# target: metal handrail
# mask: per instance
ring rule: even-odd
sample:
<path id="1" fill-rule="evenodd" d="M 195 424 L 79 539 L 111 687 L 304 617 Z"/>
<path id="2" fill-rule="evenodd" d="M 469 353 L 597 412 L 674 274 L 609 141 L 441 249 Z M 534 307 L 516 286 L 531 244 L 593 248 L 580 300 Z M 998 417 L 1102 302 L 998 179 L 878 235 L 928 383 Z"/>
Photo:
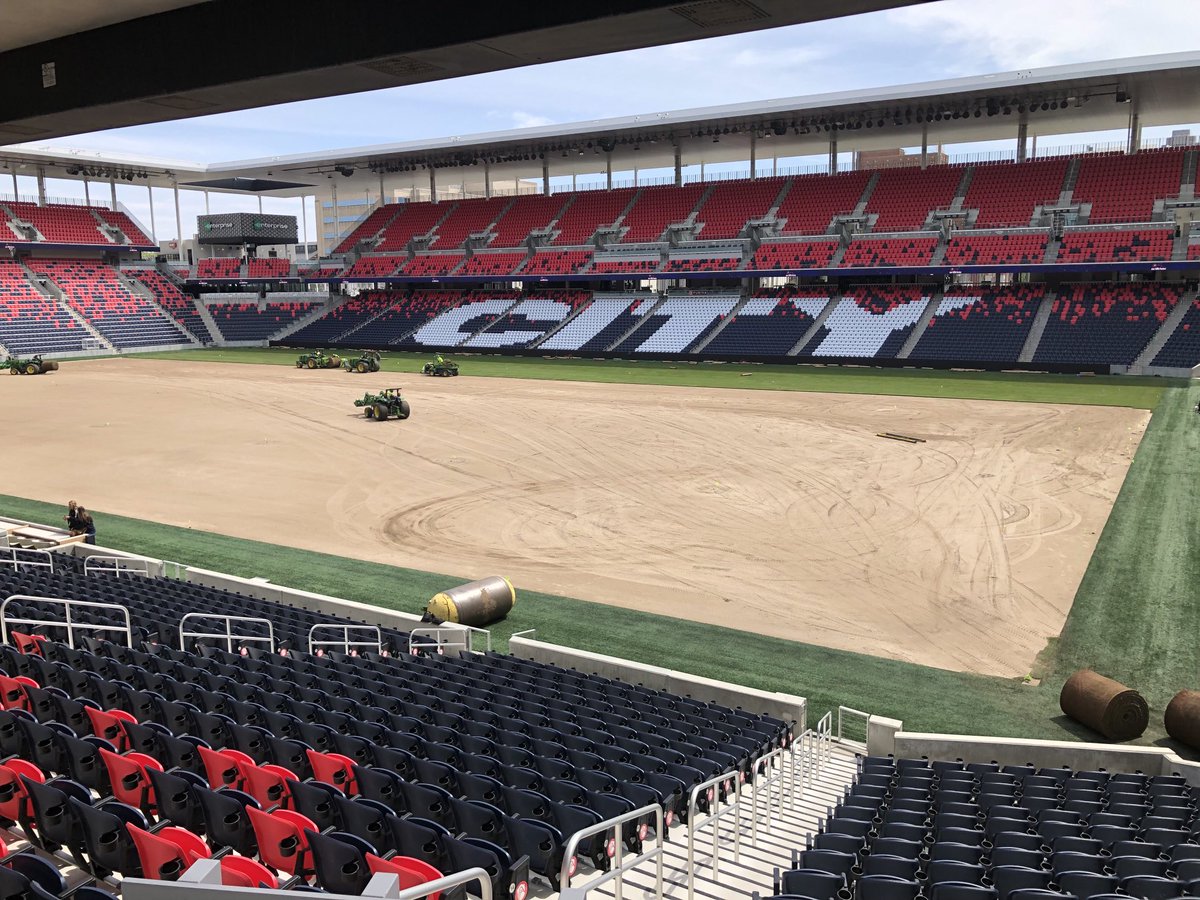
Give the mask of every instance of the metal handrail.
<path id="1" fill-rule="evenodd" d="M 290 890 L 258 888 L 252 891 L 221 887 L 220 859 L 198 859 L 174 882 L 138 878 L 124 879 L 122 892 L 134 900 L 169 897 L 178 900 L 189 898 L 213 896 L 206 888 L 221 891 L 220 896 L 252 896 L 257 900 L 286 900 L 295 896 L 295 892 Z M 474 867 L 405 889 L 400 889 L 395 875 L 384 873 L 374 875 L 362 892 L 361 897 L 382 900 L 418 900 L 461 885 L 479 884 L 478 897 L 482 900 L 493 900 L 494 892 L 490 876 L 484 868 Z M 327 895 L 333 900 L 352 900 L 344 895 Z"/>
<path id="2" fill-rule="evenodd" d="M 559 878 L 560 900 L 582 900 L 588 892 L 615 878 L 614 893 L 615 900 L 623 900 L 623 875 L 642 863 L 653 859 L 656 863 L 655 898 L 663 897 L 663 862 L 664 854 L 663 821 L 664 815 L 662 807 L 657 804 L 650 804 L 580 830 L 571 836 L 566 846 Z M 612 867 L 580 888 L 570 888 L 571 860 L 576 858 L 579 843 L 584 839 L 612 831 L 611 840 L 607 845 L 612 861 Z M 621 827 L 627 822 L 637 820 L 650 813 L 655 814 L 655 847 L 634 856 L 628 860 L 624 859 Z"/>
<path id="3" fill-rule="evenodd" d="M 449 628 L 442 626 L 424 626 L 413 629 L 410 633 L 409 640 L 410 652 L 415 654 L 419 649 L 435 649 L 440 655 L 446 647 L 455 647 L 468 652 L 471 650 L 471 633 L 462 626 L 454 626 Z M 429 638 L 433 641 L 429 643 L 417 643 L 417 638 Z M 455 640 L 443 640 L 444 636 L 455 635 Z"/>
<path id="4" fill-rule="evenodd" d="M 126 647 L 133 647 L 130 614 L 128 608 L 118 604 L 62 598 L 17 594 L 6 598 L 0 606 L 0 639 L 5 643 L 9 643 L 9 625 L 27 625 L 62 628 L 67 629 L 67 641 L 70 648 L 75 649 L 74 634 L 76 629 L 86 629 L 91 631 L 114 632 L 125 633 Z M 63 621 L 43 619 L 16 619 L 7 617 L 8 604 L 15 600 L 22 600 L 61 604 L 63 608 Z M 124 618 L 124 626 L 114 626 L 72 622 L 72 611 L 76 608 L 88 608 L 114 610 L 119 612 Z"/>
<path id="5" fill-rule="evenodd" d="M 227 641 L 227 652 L 233 653 L 234 640 L 241 642 L 267 642 L 271 648 L 275 649 L 274 631 L 272 621 L 262 618 L 203 613 L 188 613 L 181 618 L 179 626 L 180 634 L 180 649 L 186 651 L 187 647 L 186 642 L 188 638 L 215 639 Z M 185 624 L 191 619 L 205 619 L 224 620 L 226 629 L 224 633 L 189 632 L 185 630 Z M 261 624 L 266 624 L 268 631 L 268 636 L 245 635 L 234 634 L 232 628 L 234 621 Z"/>
<path id="6" fill-rule="evenodd" d="M 373 648 L 377 654 L 382 652 L 382 635 L 379 626 L 360 624 L 318 623 L 310 628 L 308 638 L 308 652 L 315 655 L 317 647 L 331 646 L 343 648 L 346 654 L 350 653 L 352 647 Z M 342 639 L 315 641 L 314 634 L 321 629 L 340 629 L 342 633 Z M 348 638 L 351 630 L 361 630 L 371 632 L 375 635 L 375 640 L 352 641 Z"/>
<path id="7" fill-rule="evenodd" d="M 491 878 L 485 869 L 474 867 L 421 884 L 394 894 L 372 890 L 372 882 L 381 877 L 377 874 L 363 891 L 362 898 L 383 897 L 392 900 L 418 900 L 460 885 L 476 883 L 480 886 L 479 896 L 480 900 L 493 900 L 493 890 Z M 390 879 L 397 876 L 382 876 Z"/>
<path id="8" fill-rule="evenodd" d="M 687 900 L 693 900 L 696 876 L 695 855 L 695 837 L 700 828 L 712 827 L 712 876 L 714 880 L 718 879 L 720 858 L 719 849 L 719 824 L 722 817 L 732 812 L 734 820 L 734 862 L 740 861 L 741 834 L 740 821 L 740 792 L 738 784 L 738 772 L 734 770 L 725 772 L 704 782 L 694 785 L 688 795 L 687 876 Z M 697 800 L 702 792 L 706 792 L 709 802 L 709 816 L 702 822 L 696 822 Z M 716 788 L 726 781 L 732 784 L 732 805 L 721 806 Z"/>
<path id="9" fill-rule="evenodd" d="M 753 763 L 755 770 L 751 782 L 751 842 L 756 847 L 758 842 L 759 789 L 766 788 L 766 831 L 770 832 L 773 826 L 772 809 L 772 789 L 775 784 L 779 784 L 779 804 L 781 815 L 785 797 L 790 809 L 794 809 L 797 795 L 796 782 L 795 749 L 796 744 L 793 740 L 786 746 L 777 748 L 760 757 Z M 773 775 L 759 774 L 759 769 L 775 768 L 776 760 L 782 763 Z M 804 791 L 803 780 L 800 787 L 800 794 Z"/>
<path id="10" fill-rule="evenodd" d="M 122 572 L 140 575 L 144 577 L 150 577 L 149 561 L 145 559 L 113 556 L 96 555 L 87 557 L 84 561 L 84 574 L 89 575 L 95 572 L 110 573 L 119 578 Z M 131 564 L 141 563 L 142 568 L 138 569 Z M 111 566 L 103 565 L 112 562 Z M 128 565 L 121 566 L 122 562 Z"/>
<path id="11" fill-rule="evenodd" d="M 836 739 L 840 743 L 852 744 L 865 748 L 867 735 L 865 727 L 869 727 L 871 714 L 851 707 L 839 706 L 837 713 Z M 859 741 L 845 737 L 843 730 L 843 718 L 855 717 L 864 720 L 864 740 Z"/>
<path id="12" fill-rule="evenodd" d="M 23 567 L 48 568 L 52 574 L 54 570 L 53 556 L 49 551 L 38 549 L 28 549 L 17 547 L 7 546 L 0 549 L 0 564 L 13 566 L 14 571 L 18 571 Z M 17 554 L 24 554 L 33 555 L 35 559 L 20 559 Z"/>

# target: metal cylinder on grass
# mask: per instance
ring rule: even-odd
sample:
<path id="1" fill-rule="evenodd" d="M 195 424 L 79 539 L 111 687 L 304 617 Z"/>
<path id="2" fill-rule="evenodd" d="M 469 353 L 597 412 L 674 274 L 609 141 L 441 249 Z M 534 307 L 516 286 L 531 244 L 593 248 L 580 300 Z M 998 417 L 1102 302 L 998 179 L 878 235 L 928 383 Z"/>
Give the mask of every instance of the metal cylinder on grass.
<path id="1" fill-rule="evenodd" d="M 515 605 L 516 599 L 515 589 L 509 580 L 501 576 L 491 576 L 486 578 L 454 587 L 437 594 L 430 600 L 427 608 L 428 612 L 444 621 L 477 627 L 482 627 L 505 618 Z"/>

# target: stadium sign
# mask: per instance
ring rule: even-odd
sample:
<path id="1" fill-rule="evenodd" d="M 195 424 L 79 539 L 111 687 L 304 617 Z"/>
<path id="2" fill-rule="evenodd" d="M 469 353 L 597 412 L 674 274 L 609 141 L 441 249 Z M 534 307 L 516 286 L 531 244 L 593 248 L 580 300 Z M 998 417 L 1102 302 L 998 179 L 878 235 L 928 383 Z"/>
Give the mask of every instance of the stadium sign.
<path id="1" fill-rule="evenodd" d="M 237 213 L 225 213 L 199 216 L 197 220 L 197 235 L 199 244 L 224 245 L 293 244 L 298 242 L 296 216 Z"/>

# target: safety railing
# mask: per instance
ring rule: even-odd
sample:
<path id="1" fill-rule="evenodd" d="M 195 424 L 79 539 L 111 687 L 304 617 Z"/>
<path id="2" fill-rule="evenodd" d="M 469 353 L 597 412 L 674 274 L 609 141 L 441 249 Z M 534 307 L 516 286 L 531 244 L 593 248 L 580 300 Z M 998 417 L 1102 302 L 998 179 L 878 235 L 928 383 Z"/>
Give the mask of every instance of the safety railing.
<path id="1" fill-rule="evenodd" d="M 174 561 L 162 560 L 163 570 L 163 577 L 175 580 L 187 580 L 187 565 Z"/>
<path id="2" fill-rule="evenodd" d="M 560 900 L 582 900 L 590 891 L 614 880 L 613 893 L 615 900 L 622 900 L 624 876 L 641 864 L 653 860 L 656 864 L 655 889 L 652 896 L 660 899 L 663 895 L 663 862 L 664 858 L 663 811 L 661 805 L 651 804 L 585 828 L 573 834 L 567 843 L 559 876 Z M 572 860 L 577 858 L 579 844 L 584 840 L 599 835 L 607 835 L 605 847 L 612 864 L 608 872 L 599 873 L 581 887 L 570 887 Z M 623 850 L 622 827 L 627 822 L 639 820 L 650 813 L 655 816 L 654 847 L 626 858 Z"/>
<path id="3" fill-rule="evenodd" d="M 431 650 L 442 656 L 448 650 L 474 652 L 474 635 L 481 634 L 485 637 L 485 648 L 489 653 L 492 648 L 490 631 L 472 626 L 455 624 L 451 626 L 424 626 L 413 629 L 410 633 L 409 648 L 412 653 L 424 650 Z"/>
<path id="4" fill-rule="evenodd" d="M 75 649 L 75 632 L 79 630 L 124 634 L 126 646 L 132 647 L 132 633 L 129 609 L 118 604 L 29 595 L 17 594 L 6 598 L 0 606 L 0 640 L 9 643 L 9 626 L 20 625 L 53 628 L 65 628 L 67 633 L 67 644 Z M 8 614 L 8 606 L 14 601 L 31 601 L 62 606 L 62 619 L 11 618 Z M 82 609 L 100 609 L 118 612 L 123 619 L 125 625 L 108 625 L 76 621 L 74 612 Z"/>
<path id="5" fill-rule="evenodd" d="M 705 828 L 712 828 L 712 850 L 711 855 L 712 877 L 715 882 L 719 878 L 720 856 L 720 821 L 732 815 L 734 843 L 734 862 L 740 861 L 741 840 L 739 772 L 727 772 L 696 785 L 689 792 L 687 806 L 688 823 L 687 846 L 687 900 L 694 900 L 696 875 L 695 854 L 696 833 Z M 697 802 L 702 795 L 707 796 L 710 814 L 701 821 L 697 821 Z M 720 801 L 719 787 L 724 784 L 732 801 L 724 806 Z"/>
<path id="6" fill-rule="evenodd" d="M 141 577 L 151 577 L 149 560 L 137 558 L 98 555 L 87 557 L 84 561 L 84 575 L 99 573 L 111 574 L 119 578 L 122 574 L 129 575 L 137 575 Z"/>
<path id="7" fill-rule="evenodd" d="M 198 859 L 175 882 L 130 877 L 122 882 L 122 897 L 127 900 L 231 900 L 235 897 L 252 897 L 256 900 L 288 900 L 295 897 L 295 891 L 260 887 L 251 891 L 222 885 L 221 863 L 219 859 Z M 398 875 L 383 873 L 374 875 L 359 896 L 376 900 L 417 900 L 448 891 L 454 887 L 478 885 L 470 894 L 484 900 L 493 900 L 493 890 L 490 876 L 483 868 L 474 867 L 405 889 L 400 887 Z M 325 894 L 326 900 L 353 900 L 347 895 Z"/>
<path id="8" fill-rule="evenodd" d="M 308 653 L 316 655 L 318 648 L 333 647 L 341 648 L 348 656 L 352 651 L 359 652 L 372 649 L 377 653 L 382 653 L 382 636 L 379 626 L 360 624 L 320 623 L 310 627 L 308 638 Z M 320 630 L 329 630 L 341 633 L 341 639 L 316 640 L 314 636 Z M 360 631 L 375 635 L 373 640 L 350 640 L 350 631 Z"/>
<path id="9" fill-rule="evenodd" d="M 795 810 L 797 795 L 802 796 L 805 786 L 801 780 L 798 791 L 796 768 L 796 741 L 792 740 L 784 747 L 777 748 L 759 758 L 754 764 L 755 770 L 750 785 L 751 827 L 751 843 L 756 847 L 758 842 L 758 827 L 760 804 L 765 806 L 765 830 L 769 833 L 773 826 L 774 811 L 777 807 L 781 816 L 785 804 L 789 810 Z"/>
<path id="10" fill-rule="evenodd" d="M 54 569 L 53 555 L 46 550 L 34 549 L 26 549 L 12 546 L 0 548 L 0 566 L 11 566 L 16 572 L 26 568 L 46 569 L 53 574 Z"/>
<path id="11" fill-rule="evenodd" d="M 208 639 L 225 641 L 227 652 L 234 653 L 235 641 L 240 645 L 250 642 L 267 643 L 269 649 L 275 649 L 274 631 L 272 621 L 262 618 L 204 613 L 188 613 L 181 618 L 179 626 L 180 649 L 186 651 L 188 639 Z M 197 619 L 223 621 L 225 628 L 224 632 L 187 631 L 187 622 Z M 267 626 L 267 635 L 251 633 L 234 633 L 233 626 L 234 622 Z"/>
<path id="12" fill-rule="evenodd" d="M 839 744 L 848 744 L 865 750 L 867 743 L 867 731 L 871 714 L 845 706 L 839 706 L 837 712 L 836 738 Z M 854 735 L 861 734 L 861 738 L 848 735 L 843 728 L 852 721 L 856 726 Z"/>

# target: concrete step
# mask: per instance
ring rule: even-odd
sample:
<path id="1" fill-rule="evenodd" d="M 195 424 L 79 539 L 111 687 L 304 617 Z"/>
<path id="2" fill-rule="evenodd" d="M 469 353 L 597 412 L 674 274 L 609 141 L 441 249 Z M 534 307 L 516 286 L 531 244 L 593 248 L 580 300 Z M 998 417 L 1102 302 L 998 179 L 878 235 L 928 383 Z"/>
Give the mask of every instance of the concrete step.
<path id="1" fill-rule="evenodd" d="M 896 359 L 908 359 L 911 353 L 925 332 L 939 305 L 943 295 L 940 290 L 932 294 L 920 318 L 897 354 Z"/>
<path id="2" fill-rule="evenodd" d="M 753 893 L 771 895 L 774 869 L 791 869 L 793 852 L 805 849 L 806 836 L 817 831 L 821 821 L 851 783 L 856 771 L 855 756 L 847 749 L 834 744 L 812 779 L 798 779 L 793 790 L 789 777 L 760 791 L 755 803 L 751 786 L 741 785 L 736 817 L 731 802 L 722 806 L 719 820 L 698 816 L 691 824 L 672 827 L 669 841 L 664 842 L 662 894 L 656 890 L 656 863 L 652 860 L 643 862 L 622 876 L 619 894 L 615 879 L 594 887 L 587 883 L 596 873 L 578 876 L 570 891 L 561 895 L 564 900 L 577 900 L 586 889 L 588 896 L 649 900 L 659 896 L 673 900 L 745 900 Z M 693 852 L 689 861 L 688 832 L 693 831 Z M 694 875 L 693 894 L 689 894 L 689 869 Z M 542 885 L 537 897 L 550 896 Z"/>
<path id="3" fill-rule="evenodd" d="M 1032 362 L 1050 316 L 1056 295 L 1054 292 L 1050 292 L 1044 297 L 1035 317 L 1029 334 L 1018 358 L 1018 362 L 1027 363 Z"/>
<path id="4" fill-rule="evenodd" d="M 747 303 L 749 298 L 744 296 L 737 304 L 725 317 L 699 344 L 692 347 L 688 351 L 689 354 L 697 354 L 703 351 L 706 346 L 714 340 L 719 333 L 725 329 Z"/>
<path id="5" fill-rule="evenodd" d="M 881 176 L 881 172 L 877 171 L 871 175 L 858 202 L 855 207 L 853 215 L 858 216 L 864 215 L 868 204 Z"/>
<path id="6" fill-rule="evenodd" d="M 841 298 L 839 294 L 835 294 L 822 310 L 796 345 L 789 350 L 787 356 L 797 356 L 821 327 L 836 307 Z"/>
<path id="7" fill-rule="evenodd" d="M 1131 368 L 1149 366 L 1154 358 L 1158 354 L 1174 332 L 1197 298 L 1197 291 L 1193 289 L 1186 292 L 1181 300 L 1175 306 L 1147 345 L 1133 362 Z"/>
<path id="8" fill-rule="evenodd" d="M 651 307 L 645 312 L 624 332 L 606 348 L 606 351 L 611 351 L 625 340 L 653 314 L 664 302 L 666 298 L 658 297 Z"/>

